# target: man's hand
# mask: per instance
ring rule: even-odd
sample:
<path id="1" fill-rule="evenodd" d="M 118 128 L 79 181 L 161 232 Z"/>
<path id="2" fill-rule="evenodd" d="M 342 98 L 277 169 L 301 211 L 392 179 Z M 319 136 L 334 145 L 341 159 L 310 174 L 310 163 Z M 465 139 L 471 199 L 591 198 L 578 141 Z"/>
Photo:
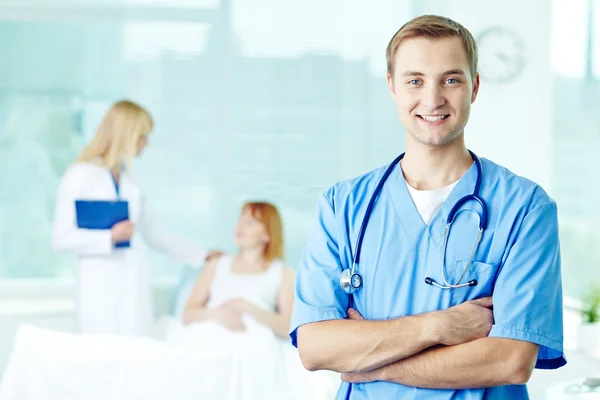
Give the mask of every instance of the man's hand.
<path id="1" fill-rule="evenodd" d="M 349 308 L 347 311 L 348 319 L 357 320 L 363 320 L 364 318 L 359 312 L 353 308 Z"/>
<path id="2" fill-rule="evenodd" d="M 371 382 L 379 380 L 379 373 L 380 369 L 376 369 L 371 371 L 359 373 L 341 373 L 341 379 L 346 382 L 353 383 L 362 383 Z M 363 320 L 364 318 L 358 311 L 350 307 L 347 311 L 348 319 L 355 320 Z"/>
<path id="3" fill-rule="evenodd" d="M 447 310 L 434 313 L 432 316 L 441 339 L 439 344 L 446 345 L 457 345 L 488 336 L 493 324 L 492 297 L 487 297 L 469 301 L 453 307 Z M 360 320 L 364 319 L 354 308 L 347 309 L 348 319 L 356 320 Z"/>
<path id="4" fill-rule="evenodd" d="M 378 370 L 374 370 L 369 372 L 361 373 L 342 373 L 340 378 L 344 381 L 352 383 L 357 383 L 370 382 L 374 381 L 378 379 Z M 355 320 L 363 320 L 364 318 L 358 311 L 353 308 L 349 308 L 347 311 L 348 319 Z"/>
<path id="5" fill-rule="evenodd" d="M 438 328 L 440 335 L 440 344 L 445 345 L 457 345 L 488 336 L 494 322 L 492 308 L 493 305 L 491 297 L 479 298 L 481 299 L 472 300 L 450 308 L 435 315 L 439 322 Z"/>
<path id="6" fill-rule="evenodd" d="M 450 308 L 447 310 L 435 313 L 432 317 L 438 321 L 437 326 L 441 336 L 441 344 L 446 345 L 456 345 L 461 344 L 484 337 L 487 337 L 493 324 L 492 301 L 492 297 L 487 297 L 479 299 L 472 300 Z M 344 373 L 340 376 L 342 380 L 350 383 L 364 383 L 382 380 L 381 373 L 382 369 L 376 369 L 371 371 L 359 373 Z M 355 320 L 360 320 L 364 319 L 355 309 L 351 308 L 347 310 L 348 319 Z"/>

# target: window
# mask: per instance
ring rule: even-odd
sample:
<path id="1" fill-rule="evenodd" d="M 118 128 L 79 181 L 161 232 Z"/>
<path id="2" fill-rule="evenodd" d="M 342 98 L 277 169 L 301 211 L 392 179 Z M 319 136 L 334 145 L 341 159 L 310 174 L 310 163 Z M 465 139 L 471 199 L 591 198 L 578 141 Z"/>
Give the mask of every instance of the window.
<path id="1" fill-rule="evenodd" d="M 600 0 L 554 0 L 552 63 L 554 78 L 553 134 L 554 138 L 553 171 L 553 188 L 559 211 L 565 293 L 578 298 L 592 284 L 600 284 L 600 218 L 596 207 L 600 202 L 600 187 L 598 183 L 598 156 L 600 148 L 600 28 Z"/>

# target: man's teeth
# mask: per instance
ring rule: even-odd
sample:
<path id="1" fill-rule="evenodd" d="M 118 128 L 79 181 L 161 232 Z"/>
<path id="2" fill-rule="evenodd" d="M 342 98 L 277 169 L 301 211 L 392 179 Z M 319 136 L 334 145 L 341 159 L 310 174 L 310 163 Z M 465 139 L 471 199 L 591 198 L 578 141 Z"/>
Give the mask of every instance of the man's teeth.
<path id="1" fill-rule="evenodd" d="M 428 122 L 437 122 L 441 120 L 446 118 L 446 116 L 442 115 L 435 116 L 431 116 L 421 115 L 421 118 Z"/>

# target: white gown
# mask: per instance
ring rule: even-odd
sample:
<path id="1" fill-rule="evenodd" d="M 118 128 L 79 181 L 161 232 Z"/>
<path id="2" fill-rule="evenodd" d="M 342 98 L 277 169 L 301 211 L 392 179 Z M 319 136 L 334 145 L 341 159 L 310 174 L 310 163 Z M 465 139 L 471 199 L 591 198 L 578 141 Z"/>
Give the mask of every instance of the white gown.
<path id="1" fill-rule="evenodd" d="M 312 399 L 327 398 L 322 384 L 318 384 L 318 380 L 323 378 L 323 373 L 310 373 L 303 368 L 297 350 L 285 339 L 279 338 L 272 330 L 249 315 L 245 315 L 243 320 L 246 327 L 245 331 L 231 331 L 214 321 L 205 321 L 183 326 L 179 321 L 171 320 L 166 329 L 165 340 L 172 345 L 180 345 L 205 351 L 214 351 L 218 354 L 236 357 L 239 371 L 237 386 L 241 388 L 245 399 Z M 222 256 L 219 262 L 210 291 L 210 296 L 207 307 L 217 307 L 231 299 L 244 299 L 266 310 L 275 311 L 281 286 L 284 263 L 276 259 L 264 273 L 256 274 L 238 274 L 232 272 L 233 256 Z"/>
<path id="2" fill-rule="evenodd" d="M 123 174 L 120 180 L 118 197 L 110 171 L 95 164 L 77 163 L 70 166 L 63 176 L 58 188 L 52 239 L 55 250 L 75 253 L 78 257 L 76 276 L 77 283 L 76 302 L 78 332 L 83 333 L 99 333 L 133 335 L 149 335 L 153 325 L 152 297 L 148 265 L 145 256 L 145 251 L 140 242 L 140 235 L 151 248 L 164 252 L 189 265 L 202 265 L 207 251 L 190 244 L 175 236 L 168 235 L 154 226 L 139 188 L 128 174 Z M 131 247 L 124 249 L 113 249 L 110 230 L 98 230 L 78 229 L 76 223 L 75 200 L 114 200 L 118 198 L 129 201 L 129 218 L 135 225 L 135 233 L 131 240 Z"/>
<path id="3" fill-rule="evenodd" d="M 211 285 L 209 300 L 206 307 L 212 308 L 217 307 L 229 300 L 238 299 L 244 299 L 265 310 L 276 311 L 283 273 L 283 263 L 276 259 L 265 272 L 258 274 L 237 274 L 232 272 L 233 256 L 225 255 L 219 259 L 214 279 Z M 167 329 L 165 338 L 167 342 L 188 343 L 195 346 L 207 346 L 214 348 L 222 344 L 224 349 L 232 349 L 233 346 L 256 338 L 273 340 L 277 339 L 275 333 L 269 328 L 257 321 L 249 315 L 244 315 L 245 331 L 231 331 L 213 320 L 199 322 L 184 326 L 178 321 L 170 324 Z"/>

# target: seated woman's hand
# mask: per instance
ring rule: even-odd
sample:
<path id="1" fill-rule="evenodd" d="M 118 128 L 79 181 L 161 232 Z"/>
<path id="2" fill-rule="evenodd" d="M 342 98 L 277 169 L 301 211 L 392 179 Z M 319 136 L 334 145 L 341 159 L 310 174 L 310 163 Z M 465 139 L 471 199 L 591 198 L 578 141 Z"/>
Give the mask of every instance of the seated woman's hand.
<path id="1" fill-rule="evenodd" d="M 206 262 L 211 261 L 214 259 L 217 259 L 221 257 L 224 253 L 223 251 L 217 250 L 210 250 L 209 252 L 208 250 L 205 260 Z"/>
<path id="2" fill-rule="evenodd" d="M 218 323 L 232 331 L 245 331 L 246 327 L 243 321 L 243 313 L 235 309 L 230 305 L 228 305 L 228 302 L 219 307 L 216 314 L 215 319 Z"/>
<path id="3" fill-rule="evenodd" d="M 241 313 L 250 313 L 251 311 L 252 304 L 246 300 L 242 299 L 230 299 L 222 304 L 219 308 L 235 311 Z"/>

